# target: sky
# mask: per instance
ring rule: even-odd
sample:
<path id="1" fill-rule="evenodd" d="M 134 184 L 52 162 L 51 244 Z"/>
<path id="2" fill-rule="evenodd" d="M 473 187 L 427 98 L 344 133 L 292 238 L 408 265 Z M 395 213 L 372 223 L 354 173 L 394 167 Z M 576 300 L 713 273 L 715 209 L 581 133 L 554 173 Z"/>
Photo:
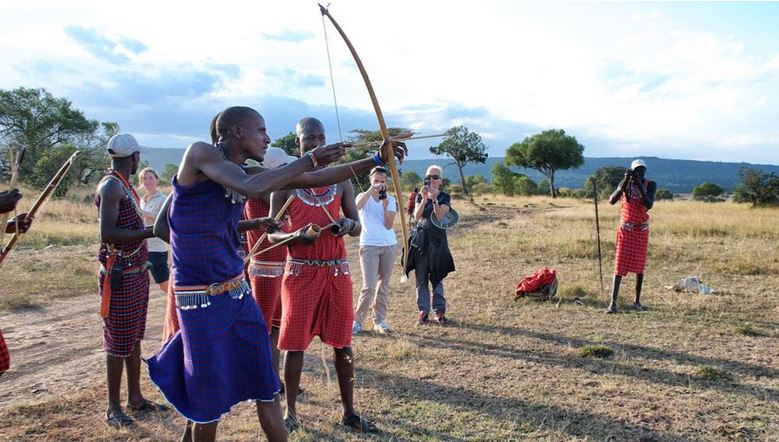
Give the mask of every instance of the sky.
<path id="1" fill-rule="evenodd" d="M 361 56 L 389 126 L 410 128 L 420 134 L 435 134 L 460 124 L 481 135 L 492 156 L 503 156 L 507 147 L 545 129 L 563 129 L 585 146 L 585 157 L 650 157 L 779 164 L 779 3 L 536 3 L 505 1 L 406 1 L 332 0 L 330 10 Z M 194 2 L 156 1 L 71 1 L 4 0 L 0 4 L 0 90 L 21 87 L 44 88 L 56 96 L 68 98 L 91 119 L 116 122 L 148 147 L 182 147 L 207 137 L 210 118 L 229 105 L 251 106 L 264 115 L 271 137 L 284 136 L 304 115 L 323 119 L 331 142 L 349 138 L 349 130 L 379 128 L 365 86 L 343 41 L 329 22 L 325 27 L 316 2 L 295 0 Z M 431 158 L 428 148 L 435 140 L 411 142 L 411 158 Z M 334 87 L 340 118 L 335 119 Z"/>

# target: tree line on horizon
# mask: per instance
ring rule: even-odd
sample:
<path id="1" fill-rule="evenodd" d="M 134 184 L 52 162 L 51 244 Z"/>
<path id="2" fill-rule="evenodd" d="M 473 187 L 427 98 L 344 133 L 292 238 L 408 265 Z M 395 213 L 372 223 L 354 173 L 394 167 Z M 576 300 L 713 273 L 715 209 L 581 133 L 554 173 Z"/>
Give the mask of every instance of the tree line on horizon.
<path id="1" fill-rule="evenodd" d="M 71 170 L 58 189 L 57 196 L 63 196 L 73 185 L 92 185 L 98 181 L 110 162 L 103 149 L 109 138 L 121 131 L 117 122 L 90 120 L 67 99 L 54 96 L 46 90 L 20 87 L 12 90 L 0 90 L 0 176 L 6 179 L 10 174 L 9 149 L 16 153 L 24 149 L 26 159 L 20 166 L 21 182 L 36 188 L 43 187 L 64 161 L 76 150 L 82 151 Z M 480 176 L 465 176 L 462 169 L 469 163 L 485 163 L 488 157 L 486 145 L 479 134 L 460 124 L 446 131 L 440 144 L 428 147 L 431 154 L 448 156 L 457 168 L 460 182 L 456 187 L 447 180 L 443 182 L 470 199 L 474 193 L 498 193 L 506 195 L 528 195 L 549 194 L 552 198 L 561 197 L 593 198 L 596 187 L 599 199 L 611 194 L 624 175 L 624 167 L 610 166 L 599 168 L 578 189 L 558 188 L 554 182 L 557 171 L 580 168 L 584 162 L 584 146 L 562 129 L 551 129 L 529 136 L 507 148 L 504 162 L 493 165 L 491 182 Z M 779 176 L 748 167 L 740 171 L 741 182 L 734 193 L 734 200 L 758 205 L 779 203 Z M 350 132 L 348 141 L 360 146 L 348 150 L 343 162 L 364 158 L 381 143 L 381 133 L 377 130 L 357 129 Z M 707 201 L 718 201 L 725 191 L 715 183 L 705 182 L 693 189 L 693 197 Z M 292 155 L 298 155 L 294 132 L 273 140 L 272 146 L 280 147 Z M 407 189 L 420 186 L 423 178 L 411 171 L 401 174 L 401 186 Z M 517 166 L 536 170 L 546 177 L 536 182 L 526 175 L 512 171 L 508 166 Z M 178 164 L 166 164 L 160 172 L 161 178 L 168 182 L 176 172 Z M 406 128 L 393 127 L 388 130 L 391 137 L 413 132 Z M 368 188 L 368 177 L 356 177 L 355 184 L 358 189 Z M 658 189 L 657 199 L 674 198 L 668 189 Z"/>

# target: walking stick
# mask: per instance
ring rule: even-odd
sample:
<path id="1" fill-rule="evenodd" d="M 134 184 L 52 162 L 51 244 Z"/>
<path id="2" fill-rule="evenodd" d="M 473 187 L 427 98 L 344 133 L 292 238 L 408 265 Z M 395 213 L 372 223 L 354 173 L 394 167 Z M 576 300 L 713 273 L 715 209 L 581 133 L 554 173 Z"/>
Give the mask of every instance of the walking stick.
<path id="1" fill-rule="evenodd" d="M 66 162 L 65 162 L 47 185 L 26 215 L 26 219 L 30 220 L 34 218 L 37 212 L 49 198 L 60 183 L 69 169 L 73 164 L 79 151 L 75 151 Z M 22 234 L 17 230 L 5 246 L 0 253 L 0 267 L 1 269 L 5 260 L 15 246 Z"/>
<path id="2" fill-rule="evenodd" d="M 595 218 L 596 224 L 597 248 L 598 254 L 599 276 L 601 293 L 605 292 L 604 291 L 603 281 L 602 264 L 602 255 L 600 233 L 599 219 L 598 198 L 598 191 L 596 181 L 595 179 L 591 179 L 594 195 Z"/>

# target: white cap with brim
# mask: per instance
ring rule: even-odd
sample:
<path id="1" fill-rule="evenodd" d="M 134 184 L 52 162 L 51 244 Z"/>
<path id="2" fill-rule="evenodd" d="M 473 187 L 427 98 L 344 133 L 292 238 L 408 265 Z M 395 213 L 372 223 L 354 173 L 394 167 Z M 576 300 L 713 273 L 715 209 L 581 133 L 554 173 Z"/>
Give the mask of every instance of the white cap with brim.
<path id="1" fill-rule="evenodd" d="M 287 154 L 283 149 L 275 147 L 269 147 L 266 152 L 263 160 L 261 163 L 262 166 L 269 169 L 274 169 L 290 163 L 298 159 L 298 158 Z"/>
<path id="2" fill-rule="evenodd" d="M 124 133 L 115 135 L 109 139 L 106 149 L 109 155 L 113 158 L 122 158 L 127 157 L 136 152 L 145 152 L 145 149 L 140 146 L 133 135 Z"/>
<path id="3" fill-rule="evenodd" d="M 639 159 L 635 159 L 631 164 L 631 170 L 634 170 L 639 167 L 644 167 L 646 170 L 646 164 L 643 160 Z"/>

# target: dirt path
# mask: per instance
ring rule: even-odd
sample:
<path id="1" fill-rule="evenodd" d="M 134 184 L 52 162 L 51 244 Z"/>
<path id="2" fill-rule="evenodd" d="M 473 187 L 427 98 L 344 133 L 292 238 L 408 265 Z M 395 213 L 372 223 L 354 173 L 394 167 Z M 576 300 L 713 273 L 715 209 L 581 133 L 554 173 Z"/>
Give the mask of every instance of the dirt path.
<path id="1" fill-rule="evenodd" d="M 104 353 L 102 349 L 102 323 L 98 314 L 98 305 L 95 294 L 88 294 L 50 303 L 46 306 L 21 311 L 0 313 L 0 324 L 12 358 L 11 369 L 0 377 L 0 411 L 11 405 L 28 401 L 44 395 L 59 395 L 104 381 Z M 149 356 L 158 348 L 165 306 L 165 295 L 155 286 L 151 291 L 145 338 L 143 342 L 143 357 Z"/>

